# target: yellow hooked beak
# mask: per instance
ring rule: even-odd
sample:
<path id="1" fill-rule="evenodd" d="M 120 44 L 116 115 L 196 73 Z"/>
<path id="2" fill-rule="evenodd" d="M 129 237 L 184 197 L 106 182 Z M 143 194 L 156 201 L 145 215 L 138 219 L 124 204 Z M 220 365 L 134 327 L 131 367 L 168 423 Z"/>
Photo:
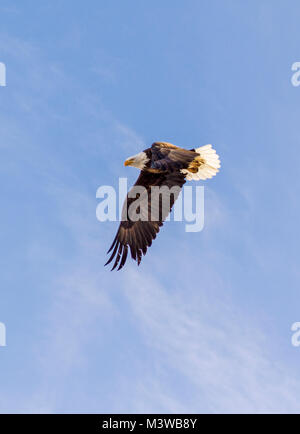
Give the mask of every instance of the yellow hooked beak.
<path id="1" fill-rule="evenodd" d="M 133 158 L 129 158 L 131 159 L 127 159 L 124 163 L 124 166 L 128 166 L 133 165 L 131 164 L 135 161 L 134 160 Z"/>

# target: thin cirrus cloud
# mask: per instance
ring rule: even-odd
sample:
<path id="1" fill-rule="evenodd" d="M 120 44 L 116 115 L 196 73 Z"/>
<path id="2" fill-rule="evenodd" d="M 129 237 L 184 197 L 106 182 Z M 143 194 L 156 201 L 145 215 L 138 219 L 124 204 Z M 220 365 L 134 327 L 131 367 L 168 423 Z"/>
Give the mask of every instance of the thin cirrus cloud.
<path id="1" fill-rule="evenodd" d="M 278 324 L 278 316 L 287 330 L 295 319 L 289 310 L 292 298 L 285 281 L 291 268 L 297 273 L 296 255 L 287 257 L 277 245 L 279 237 L 288 252 L 288 224 L 278 225 L 284 215 L 282 207 L 276 206 L 279 191 L 284 198 L 285 209 L 297 212 L 297 177 L 284 182 L 277 178 L 282 143 L 292 143 L 293 156 L 297 156 L 296 95 L 291 119 L 289 109 L 284 109 L 275 82 L 270 95 L 263 94 L 262 101 L 244 66 L 259 55 L 255 38 L 260 34 L 248 27 L 252 50 L 243 58 L 244 47 L 236 46 L 235 27 L 223 39 L 202 39 L 202 25 L 194 21 L 192 8 L 185 17 L 191 24 L 188 42 L 197 41 L 193 75 L 189 66 L 181 71 L 191 84 L 181 89 L 182 76 L 175 74 L 180 65 L 188 65 L 185 48 L 169 52 L 169 34 L 165 34 L 163 59 L 159 59 L 160 51 L 155 49 L 155 39 L 149 39 L 154 49 L 144 57 L 144 46 L 139 46 L 141 58 L 135 61 L 134 46 L 138 41 L 132 27 L 131 39 L 121 46 L 124 52 L 104 47 L 96 61 L 98 46 L 109 39 L 95 38 L 97 48 L 79 67 L 76 46 L 86 34 L 80 32 L 75 45 L 72 38 L 67 40 L 68 54 L 75 58 L 61 57 L 39 38 L 27 40 L 2 34 L 0 46 L 7 65 L 7 87 L 0 90 L 5 108 L 0 129 L 2 187 L 4 227 L 10 228 L 0 236 L 4 259 L 0 317 L 7 324 L 8 344 L 1 356 L 1 411 L 44 412 L 297 412 L 300 378 L 293 366 L 296 353 L 280 354 L 277 348 L 283 337 Z M 166 223 L 138 269 L 129 259 L 126 269 L 112 274 L 104 266 L 106 253 L 117 228 L 117 223 L 99 223 L 95 217 L 97 187 L 104 184 L 117 185 L 118 176 L 129 176 L 129 186 L 137 177 L 137 171 L 126 171 L 122 165 L 124 159 L 147 146 L 155 133 L 167 138 L 173 129 L 177 145 L 183 137 L 187 143 L 207 138 L 201 134 L 205 130 L 220 152 L 223 166 L 217 178 L 205 186 L 205 228 L 200 234 L 186 234 L 183 223 Z M 171 78 L 156 69 L 160 60 L 173 66 Z M 207 46 L 207 67 L 196 59 L 202 46 Z M 219 85 L 219 56 L 229 56 L 230 62 L 223 62 L 223 80 Z M 279 190 L 272 190 L 272 179 L 276 179 Z M 211 10 L 214 24 L 223 26 Z M 245 23 L 234 19 L 234 26 Z M 154 38 L 152 24 L 148 34 Z M 127 54 L 127 44 L 134 49 Z"/>
<path id="2" fill-rule="evenodd" d="M 167 290 L 148 274 L 146 282 L 134 270 L 131 274 L 131 287 L 126 292 L 138 326 L 142 329 L 149 346 L 158 353 L 166 367 L 171 365 L 178 377 L 183 376 L 190 384 L 192 399 L 185 408 L 193 412 L 290 412 L 297 411 L 300 382 L 279 363 L 274 360 L 274 356 L 270 350 L 267 336 L 256 326 L 254 318 L 248 317 L 235 306 L 232 300 L 222 300 L 222 292 L 227 288 L 219 282 L 213 297 L 206 292 L 211 285 L 205 279 L 200 281 L 188 279 L 189 294 L 183 289 Z M 183 283 L 179 281 L 176 285 L 180 288 Z M 184 405 L 188 402 L 184 400 L 178 404 Z M 175 410 L 169 407 L 169 411 Z"/>
<path id="3" fill-rule="evenodd" d="M 124 277 L 114 277 L 114 289 L 111 285 L 111 274 L 101 269 L 102 265 L 95 262 L 98 250 L 96 241 L 98 228 L 81 217 L 87 207 L 87 198 L 69 190 L 56 195 L 57 200 L 68 197 L 67 212 L 59 204 L 58 217 L 72 237 L 76 246 L 80 246 L 80 258 L 76 254 L 75 265 L 50 283 L 55 302 L 46 315 L 45 329 L 50 331 L 40 358 L 40 369 L 44 384 L 38 393 L 40 402 L 51 403 L 52 411 L 60 411 L 62 403 L 57 400 L 57 393 L 66 394 L 65 378 L 74 375 L 79 366 L 88 368 L 89 363 L 83 351 L 87 344 L 96 340 L 99 351 L 105 330 L 110 323 L 111 340 L 115 339 L 118 332 L 112 325 L 123 316 L 116 302 L 116 292 L 125 302 L 125 317 L 130 317 L 137 334 L 142 336 L 143 347 L 135 353 L 126 353 L 126 364 L 138 365 L 133 388 L 131 371 L 126 373 L 126 366 L 119 367 L 124 374 L 112 381 L 111 388 L 120 387 L 120 391 L 113 405 L 113 398 L 108 399 L 114 411 L 142 411 L 146 410 L 173 412 L 179 411 L 210 412 L 296 412 L 300 382 L 278 362 L 269 347 L 268 338 L 258 326 L 256 318 L 242 311 L 229 296 L 225 297 L 228 287 L 212 268 L 202 273 L 201 278 L 196 274 L 189 273 L 184 278 L 175 272 L 173 278 L 169 274 L 168 288 L 152 275 L 152 259 L 139 270 L 130 264 Z M 174 269 L 184 267 L 188 270 L 195 269 L 195 261 L 201 261 L 201 254 L 195 259 L 192 254 L 188 254 L 178 262 L 175 255 L 171 257 Z M 143 351 L 151 353 L 153 369 L 146 366 L 144 373 L 136 358 L 143 357 Z M 184 383 L 188 390 L 181 400 L 176 384 Z M 100 395 L 98 405 L 105 405 Z M 53 380 L 53 386 L 48 385 L 50 376 Z M 131 390 L 130 398 L 126 395 L 129 386 Z M 208 234 L 206 243 L 211 243 Z M 94 406 L 87 400 L 86 405 Z"/>

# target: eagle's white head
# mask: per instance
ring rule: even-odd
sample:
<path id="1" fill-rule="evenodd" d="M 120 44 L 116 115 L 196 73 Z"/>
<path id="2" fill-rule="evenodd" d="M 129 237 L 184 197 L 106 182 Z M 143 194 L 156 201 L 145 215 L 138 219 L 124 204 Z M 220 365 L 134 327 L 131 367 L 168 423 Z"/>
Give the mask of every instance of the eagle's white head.
<path id="1" fill-rule="evenodd" d="M 149 160 L 145 152 L 141 152 L 131 157 L 127 158 L 125 162 L 124 163 L 125 166 L 132 166 L 142 170 L 143 169 L 144 169 L 146 164 Z"/>

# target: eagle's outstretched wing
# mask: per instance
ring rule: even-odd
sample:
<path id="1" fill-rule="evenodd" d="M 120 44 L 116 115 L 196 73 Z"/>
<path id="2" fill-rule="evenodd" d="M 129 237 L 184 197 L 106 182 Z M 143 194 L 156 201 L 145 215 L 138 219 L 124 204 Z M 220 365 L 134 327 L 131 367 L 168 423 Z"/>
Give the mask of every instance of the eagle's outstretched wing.
<path id="1" fill-rule="evenodd" d="M 105 265 L 109 264 L 115 257 L 115 261 L 112 270 L 118 266 L 118 271 L 122 268 L 127 260 L 128 250 L 130 248 L 132 258 L 137 261 L 139 266 L 143 254 L 145 255 L 148 247 L 150 247 L 152 243 L 172 208 L 174 203 L 178 196 L 182 187 L 185 182 L 185 175 L 179 172 L 151 173 L 142 170 L 134 186 L 129 192 L 123 208 L 123 217 L 115 238 L 108 252 L 113 252 Z M 136 186 L 144 187 L 144 198 L 142 192 L 139 198 L 140 208 L 140 214 L 147 218 L 134 221 L 130 216 L 130 206 L 136 199 L 136 192 L 134 192 Z M 171 188 L 177 186 L 178 188 L 173 189 L 174 193 L 170 194 L 170 199 L 167 203 L 160 198 L 158 202 L 154 200 L 151 201 L 153 194 L 151 188 L 155 186 Z M 158 204 L 159 210 L 154 210 L 154 214 L 159 217 L 152 221 L 151 216 L 153 213 L 153 204 Z"/>

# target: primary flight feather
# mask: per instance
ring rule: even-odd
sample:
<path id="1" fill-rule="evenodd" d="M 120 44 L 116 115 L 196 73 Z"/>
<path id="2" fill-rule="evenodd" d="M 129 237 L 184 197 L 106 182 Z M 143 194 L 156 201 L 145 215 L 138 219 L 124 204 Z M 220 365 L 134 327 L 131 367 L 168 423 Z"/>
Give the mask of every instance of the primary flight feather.
<path id="1" fill-rule="evenodd" d="M 119 271 L 124 265 L 130 248 L 131 257 L 140 264 L 142 256 L 146 254 L 148 248 L 152 243 L 172 208 L 186 180 L 203 180 L 213 177 L 220 169 L 220 159 L 210 144 L 195 149 L 187 150 L 165 142 L 154 142 L 151 147 L 127 159 L 123 165 L 128 166 L 133 166 L 140 169 L 140 174 L 135 184 L 128 194 L 123 207 L 122 218 L 118 231 L 108 253 L 112 252 L 105 266 L 115 259 L 112 271 L 117 267 Z M 155 211 L 154 187 L 174 189 L 167 206 L 160 199 L 157 203 Z M 130 211 L 138 196 L 139 201 L 136 209 L 143 218 L 136 219 Z M 154 221 L 150 216 L 154 209 L 156 217 Z M 141 192 L 136 194 L 136 190 Z"/>

